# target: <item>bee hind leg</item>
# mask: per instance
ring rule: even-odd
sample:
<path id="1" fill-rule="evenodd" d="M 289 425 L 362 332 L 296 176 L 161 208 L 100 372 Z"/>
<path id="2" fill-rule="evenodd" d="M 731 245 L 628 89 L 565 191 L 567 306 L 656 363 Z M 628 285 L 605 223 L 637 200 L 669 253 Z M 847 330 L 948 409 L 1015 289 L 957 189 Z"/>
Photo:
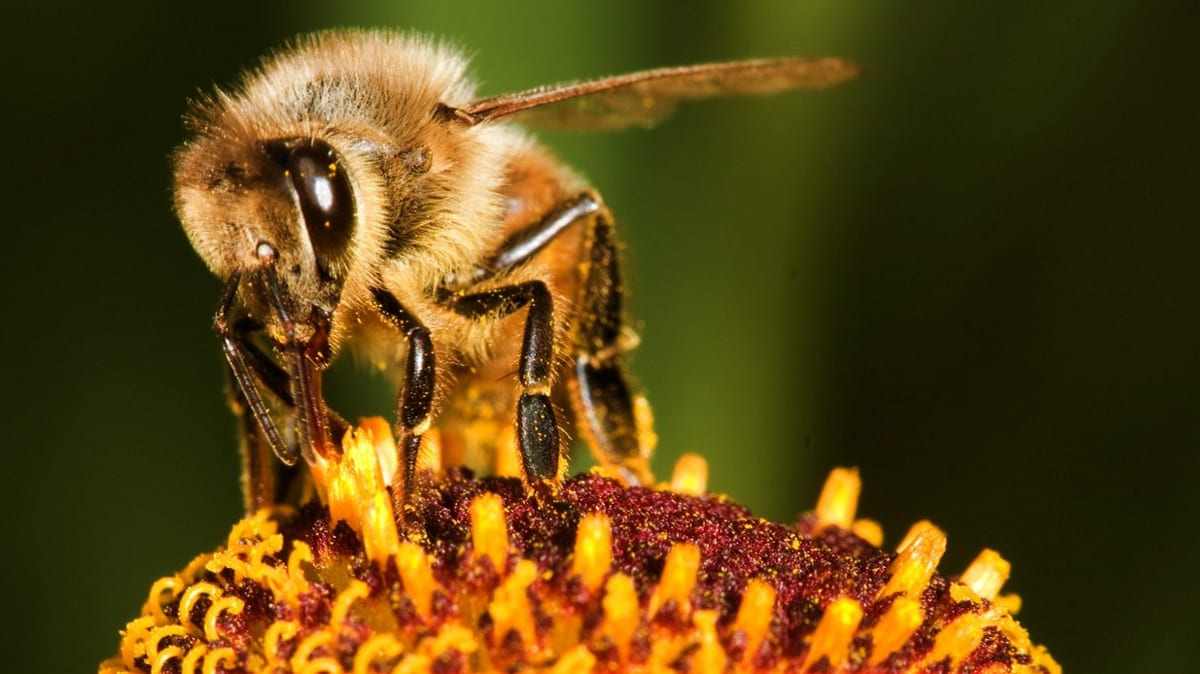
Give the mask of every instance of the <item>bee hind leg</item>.
<path id="1" fill-rule="evenodd" d="M 656 442 L 648 404 L 630 383 L 623 362 L 623 355 L 636 344 L 636 337 L 625 325 L 623 313 L 623 290 L 615 228 L 607 208 L 597 212 L 591 219 L 587 230 L 581 274 L 577 316 L 573 330 L 574 351 L 571 396 L 576 415 L 591 447 L 601 463 L 618 468 L 627 481 L 644 484 L 654 482 L 649 468 L 649 458 Z"/>
<path id="2" fill-rule="evenodd" d="M 517 438 L 525 474 L 529 485 L 536 486 L 557 480 L 561 455 L 558 422 L 550 398 L 554 364 L 553 353 L 554 326 L 552 296 L 544 281 L 535 280 L 473 293 L 446 297 L 442 300 L 455 311 L 470 318 L 496 320 L 513 313 L 523 307 L 527 307 L 519 367 L 519 379 L 523 389 L 517 405 Z"/>

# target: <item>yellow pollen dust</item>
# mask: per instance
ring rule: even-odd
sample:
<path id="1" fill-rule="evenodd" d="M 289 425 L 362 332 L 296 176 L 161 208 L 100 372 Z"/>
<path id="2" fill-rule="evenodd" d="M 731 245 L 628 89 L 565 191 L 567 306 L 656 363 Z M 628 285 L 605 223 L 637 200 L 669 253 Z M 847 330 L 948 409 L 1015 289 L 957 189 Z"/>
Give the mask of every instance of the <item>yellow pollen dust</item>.
<path id="1" fill-rule="evenodd" d="M 1011 565 L 995 551 L 990 549 L 984 549 L 967 568 L 960 578 L 960 582 L 968 587 L 983 599 L 994 600 L 997 596 L 999 591 L 1010 575 Z"/>
<path id="2" fill-rule="evenodd" d="M 815 512 L 819 521 L 822 526 L 835 526 L 849 530 L 853 523 L 861 487 L 861 481 L 857 469 L 835 468 L 831 472 L 824 485 L 816 506 Z"/>
<path id="3" fill-rule="evenodd" d="M 576 538 L 571 573 L 580 576 L 584 585 L 594 592 L 601 586 L 609 571 L 612 560 L 612 541 L 611 522 L 604 513 L 593 513 L 583 516 L 579 523 Z"/>
<path id="4" fill-rule="evenodd" d="M 900 650 L 925 619 L 918 600 L 905 596 L 901 596 L 896 598 L 871 631 L 873 646 L 870 665 L 879 665 L 891 654 Z"/>
<path id="5" fill-rule="evenodd" d="M 652 617 L 670 600 L 675 600 L 682 616 L 687 617 L 691 610 L 690 596 L 696 582 L 700 561 L 700 551 L 697 545 L 689 543 L 677 543 L 672 546 L 668 553 L 660 580 L 649 600 L 648 615 Z"/>
<path id="6" fill-rule="evenodd" d="M 807 670 L 823 658 L 827 659 L 831 670 L 837 670 L 848 657 L 851 642 L 863 616 L 862 608 L 858 602 L 848 597 L 840 597 L 827 607 L 811 637 L 809 651 L 801 670 Z"/>
<path id="7" fill-rule="evenodd" d="M 509 542 L 503 500 L 497 493 L 485 493 L 475 498 L 470 506 L 471 531 L 473 555 L 490 559 L 497 573 L 502 576 L 505 571 Z"/>
<path id="8" fill-rule="evenodd" d="M 757 652 L 770 627 L 776 595 L 776 589 L 759 578 L 752 578 L 746 586 L 733 627 L 734 631 L 741 630 L 746 634 L 746 647 L 741 659 L 741 663 L 752 663 Z"/>
<path id="9" fill-rule="evenodd" d="M 688 453 L 681 456 L 675 465 L 670 484 L 671 491 L 690 496 L 703 496 L 706 492 L 708 473 L 708 466 L 706 460 L 697 454 Z"/>
<path id="10" fill-rule="evenodd" d="M 904 592 L 909 598 L 918 598 L 929 582 L 946 548 L 946 538 L 944 533 L 934 525 L 925 522 L 914 527 L 914 531 L 910 531 L 910 541 L 901 550 L 890 566 L 891 577 L 878 594 L 877 598 L 885 597 L 896 592 Z"/>

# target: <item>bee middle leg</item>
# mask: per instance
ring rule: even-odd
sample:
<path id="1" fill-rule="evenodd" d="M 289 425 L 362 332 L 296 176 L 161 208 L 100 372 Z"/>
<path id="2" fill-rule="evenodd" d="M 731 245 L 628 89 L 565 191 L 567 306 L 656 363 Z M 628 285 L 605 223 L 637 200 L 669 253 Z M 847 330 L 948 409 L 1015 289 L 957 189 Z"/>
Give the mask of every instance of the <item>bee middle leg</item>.
<path id="1" fill-rule="evenodd" d="M 478 282 L 521 265 L 553 242 L 556 237 L 571 226 L 582 225 L 586 230 L 577 318 L 573 330 L 573 349 L 572 404 L 581 427 L 598 459 L 603 463 L 620 468 L 627 480 L 639 483 L 653 482 L 648 462 L 655 442 L 648 404 L 630 383 L 624 368 L 623 355 L 632 348 L 630 336 L 625 327 L 623 309 L 623 289 L 615 228 L 611 213 L 596 193 L 587 190 L 565 201 L 543 218 L 510 236 L 486 262 L 472 274 L 471 280 Z"/>
<path id="2" fill-rule="evenodd" d="M 402 487 L 394 492 L 398 514 L 404 512 L 403 507 L 414 486 L 414 478 L 422 436 L 431 426 L 431 414 L 435 388 L 436 363 L 430 331 L 389 292 L 377 287 L 371 293 L 377 308 L 394 329 L 404 335 L 408 342 L 407 359 L 403 386 L 397 397 L 397 414 L 398 418 L 396 434 L 401 440 L 402 459 L 401 463 Z"/>
<path id="3" fill-rule="evenodd" d="M 523 390 L 517 405 L 517 439 L 526 478 L 531 485 L 557 478 L 561 454 L 557 419 L 551 403 L 550 394 L 554 366 L 553 351 L 554 329 L 552 295 L 543 281 L 535 280 L 473 293 L 448 296 L 442 300 L 456 312 L 469 318 L 496 320 L 513 313 L 523 307 L 528 307 L 519 363 L 519 379 Z"/>

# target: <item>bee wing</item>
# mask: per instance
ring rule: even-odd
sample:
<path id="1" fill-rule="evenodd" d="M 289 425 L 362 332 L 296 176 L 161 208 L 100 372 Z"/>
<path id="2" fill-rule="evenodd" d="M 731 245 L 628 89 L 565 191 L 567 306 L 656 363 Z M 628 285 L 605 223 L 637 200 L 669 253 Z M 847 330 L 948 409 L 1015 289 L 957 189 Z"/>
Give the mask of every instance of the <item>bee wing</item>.
<path id="1" fill-rule="evenodd" d="M 475 124 L 511 116 L 522 124 L 552 129 L 609 130 L 636 126 L 652 126 L 669 116 L 679 102 L 722 96 L 743 95 L 768 95 L 796 88 L 821 88 L 831 86 L 856 76 L 859 70 L 857 65 L 835 58 L 814 59 L 780 58 L 741 61 L 655 69 L 584 82 L 550 85 L 515 93 L 481 99 L 455 111 L 460 120 Z"/>

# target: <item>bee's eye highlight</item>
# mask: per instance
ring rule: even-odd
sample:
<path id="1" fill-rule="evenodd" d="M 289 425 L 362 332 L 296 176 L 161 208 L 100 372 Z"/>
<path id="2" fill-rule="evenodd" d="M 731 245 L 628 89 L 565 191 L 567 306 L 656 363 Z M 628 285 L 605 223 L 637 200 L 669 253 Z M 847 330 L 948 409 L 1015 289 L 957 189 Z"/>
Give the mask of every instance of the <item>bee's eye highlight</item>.
<path id="1" fill-rule="evenodd" d="M 348 178 L 336 153 L 326 144 L 320 141 L 315 141 L 294 148 L 288 162 L 288 174 L 298 197 L 301 210 L 313 247 L 319 259 L 340 255 L 348 244 L 354 229 L 354 210 L 353 195 Z"/>
<path id="2" fill-rule="evenodd" d="M 282 169 L 296 195 L 307 232 L 320 266 L 327 269 L 332 267 L 347 249 L 354 231 L 354 195 L 341 160 L 335 150 L 323 141 L 315 139 L 299 141 L 283 141 L 268 143 L 262 149 Z"/>

